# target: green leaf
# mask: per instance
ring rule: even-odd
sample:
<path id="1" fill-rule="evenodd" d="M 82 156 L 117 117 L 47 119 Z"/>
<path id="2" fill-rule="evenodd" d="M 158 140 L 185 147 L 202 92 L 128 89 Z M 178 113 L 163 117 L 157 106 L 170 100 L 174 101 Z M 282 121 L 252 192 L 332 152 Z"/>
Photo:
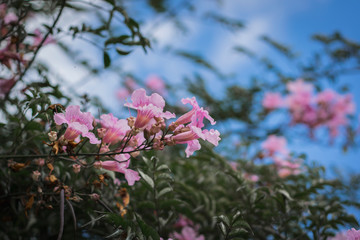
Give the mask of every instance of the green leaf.
<path id="1" fill-rule="evenodd" d="M 167 187 L 163 189 L 158 193 L 157 198 L 159 198 L 168 193 L 173 191 L 174 190 L 170 187 Z"/>
<path id="2" fill-rule="evenodd" d="M 111 61 L 110 57 L 107 52 L 104 51 L 103 59 L 104 65 L 105 68 L 109 67 L 111 63 Z"/>
<path id="3" fill-rule="evenodd" d="M 110 44 L 114 44 L 121 43 L 125 40 L 131 37 L 128 35 L 120 35 L 122 36 L 114 37 L 110 38 L 105 41 L 105 44 L 106 46 Z"/>
<path id="4" fill-rule="evenodd" d="M 154 187 L 154 182 L 152 178 L 139 169 L 138 170 L 138 171 L 140 175 L 149 186 L 153 189 Z"/>
<path id="5" fill-rule="evenodd" d="M 160 237 L 155 229 L 148 225 L 142 220 L 139 218 L 137 218 L 137 221 L 141 230 L 141 231 L 146 237 L 150 237 L 154 240 L 160 240 Z"/>
<path id="6" fill-rule="evenodd" d="M 118 48 L 116 48 L 116 52 L 121 55 L 127 55 L 131 53 L 133 51 L 124 51 Z"/>
<path id="7" fill-rule="evenodd" d="M 293 200 L 293 199 L 287 191 L 283 189 L 281 189 L 277 190 L 277 191 L 287 198 L 289 200 Z"/>

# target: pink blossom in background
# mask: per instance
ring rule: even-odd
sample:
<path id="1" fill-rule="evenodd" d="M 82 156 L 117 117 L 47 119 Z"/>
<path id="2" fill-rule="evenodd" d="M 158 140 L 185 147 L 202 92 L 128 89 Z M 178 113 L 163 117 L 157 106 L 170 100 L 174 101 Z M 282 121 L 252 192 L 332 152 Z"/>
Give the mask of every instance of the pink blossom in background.
<path id="1" fill-rule="evenodd" d="M 305 83 L 303 79 L 298 79 L 295 81 L 287 83 L 287 88 L 289 92 L 296 94 L 308 92 L 306 93 L 312 93 L 313 89 L 314 88 L 312 84 L 308 83 Z"/>
<path id="2" fill-rule="evenodd" d="M 272 110 L 283 106 L 283 100 L 280 94 L 278 93 L 276 93 L 266 92 L 262 102 L 263 107 L 267 109 Z"/>
<path id="3" fill-rule="evenodd" d="M 360 240 L 360 230 L 357 230 L 353 228 L 352 228 L 346 232 L 347 239 L 350 240 Z"/>
<path id="4" fill-rule="evenodd" d="M 55 124 L 60 125 L 66 123 L 68 127 L 65 132 L 64 137 L 66 140 L 73 141 L 80 135 L 89 139 L 91 144 L 99 144 L 100 142 L 90 130 L 94 129 L 93 124 L 94 118 L 89 111 L 84 113 L 80 111 L 80 106 L 71 105 L 66 108 L 65 113 L 56 113 L 54 116 Z"/>
<path id="5" fill-rule="evenodd" d="M 130 91 L 128 89 L 124 88 L 121 88 L 117 90 L 116 95 L 118 99 L 123 100 L 127 99 L 130 95 Z"/>
<path id="6" fill-rule="evenodd" d="M 334 237 L 327 238 L 330 240 L 348 240 L 347 235 L 346 237 L 346 232 L 341 232 L 337 233 Z"/>
<path id="7" fill-rule="evenodd" d="M 275 135 L 270 135 L 261 145 L 262 148 L 268 152 L 270 156 L 274 155 L 276 153 L 280 153 L 286 155 L 288 154 L 287 143 L 286 139 L 283 137 L 279 137 Z"/>
<path id="8" fill-rule="evenodd" d="M 164 82 L 161 78 L 156 75 L 151 75 L 146 79 L 145 83 L 146 87 L 153 91 L 161 94 L 165 94 L 166 92 L 166 87 Z"/>
<path id="9" fill-rule="evenodd" d="M 138 86 L 134 79 L 130 77 L 126 77 L 126 78 L 124 82 L 125 86 L 132 91 L 138 88 Z"/>
<path id="10" fill-rule="evenodd" d="M 179 232 L 174 232 L 170 234 L 171 237 L 177 240 L 205 240 L 204 236 L 199 234 L 198 232 L 199 226 L 194 224 L 191 220 L 181 215 L 180 216 L 178 220 L 174 225 L 175 228 L 181 228 L 181 231 Z"/>
<path id="11" fill-rule="evenodd" d="M 175 232 L 174 234 L 173 232 L 173 238 L 179 240 L 205 240 L 205 237 L 202 235 L 198 235 L 198 233 L 191 227 L 187 226 L 183 228 L 182 229 L 180 233 Z"/>
<path id="12" fill-rule="evenodd" d="M 325 90 L 319 93 L 318 94 L 316 97 L 316 102 L 319 103 L 324 103 L 326 104 L 335 100 L 338 96 L 336 92 L 335 92 L 331 89 L 325 89 Z"/>
<path id="13" fill-rule="evenodd" d="M 7 93 L 8 95 L 8 93 L 11 89 L 15 83 L 15 79 L 13 78 L 9 79 L 0 79 L 0 98 L 4 98 Z"/>
<path id="14" fill-rule="evenodd" d="M 4 23 L 7 24 L 16 23 L 18 21 L 18 17 L 13 13 L 11 12 L 7 14 L 6 15 L 3 20 L 4 20 Z"/>
<path id="15" fill-rule="evenodd" d="M 179 228 L 181 228 L 189 225 L 190 226 L 194 226 L 194 225 L 193 221 L 192 221 L 186 217 L 185 217 L 182 215 L 180 215 L 177 221 L 174 225 L 174 227 Z"/>
<path id="16" fill-rule="evenodd" d="M 33 46 L 37 46 L 36 47 L 40 45 L 40 44 L 43 40 L 44 36 L 43 35 L 39 29 L 35 29 L 34 32 L 35 36 L 33 38 Z M 43 46 L 49 44 L 57 42 L 54 40 L 56 39 L 54 39 L 50 36 L 48 36 L 45 41 L 44 40 Z"/>
<path id="17" fill-rule="evenodd" d="M 243 175 L 244 179 L 245 179 L 252 182 L 258 182 L 260 178 L 259 177 L 258 175 L 246 173 Z"/>
<path id="18" fill-rule="evenodd" d="M 310 134 L 313 135 L 313 130 L 319 127 L 327 127 L 329 131 L 331 138 L 335 137 L 339 134 L 340 128 L 348 124 L 348 115 L 354 114 L 356 107 L 351 94 L 341 95 L 330 89 L 326 89 L 323 91 L 315 94 L 313 84 L 304 82 L 301 78 L 297 80 L 289 83 L 288 82 L 287 87 L 289 94 L 284 97 L 284 105 L 289 111 L 291 115 L 291 125 L 299 124 L 303 124 L 310 129 Z M 277 107 L 276 101 L 280 99 L 281 97 L 275 93 L 267 93 L 263 101 L 263 108 L 272 109 Z"/>

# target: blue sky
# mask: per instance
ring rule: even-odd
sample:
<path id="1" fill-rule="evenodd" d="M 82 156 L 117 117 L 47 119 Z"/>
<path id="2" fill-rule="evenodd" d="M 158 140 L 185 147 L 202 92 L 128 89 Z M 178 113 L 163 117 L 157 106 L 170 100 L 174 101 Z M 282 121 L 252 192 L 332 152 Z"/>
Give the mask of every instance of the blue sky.
<path id="1" fill-rule="evenodd" d="M 201 11 L 196 14 L 200 15 L 214 9 L 229 17 L 243 20 L 246 26 L 242 31 L 232 32 L 210 22 L 199 21 L 188 16 L 186 10 L 179 13 L 185 17 L 185 23 L 189 30 L 186 36 L 175 27 L 173 23 L 160 21 L 143 14 L 143 8 L 130 8 L 130 14 L 145 22 L 141 26 L 145 36 L 150 33 L 153 40 L 153 50 L 146 54 L 140 49 L 136 49 L 132 54 L 112 63 L 117 65 L 125 71 L 134 72 L 139 76 L 145 79 L 149 74 L 156 74 L 161 76 L 169 82 L 179 84 L 184 76 L 190 76 L 197 68 L 191 64 L 164 51 L 167 45 L 171 44 L 178 49 L 191 50 L 205 57 L 225 73 L 235 73 L 239 84 L 247 84 L 242 81 L 255 73 L 260 73 L 258 67 L 245 56 L 241 56 L 232 50 L 233 45 L 242 45 L 263 56 L 269 56 L 274 52 L 258 39 L 261 35 L 265 34 L 293 48 L 305 58 L 320 46 L 309 38 L 314 33 L 329 34 L 339 30 L 345 36 L 356 41 L 360 41 L 360 33 L 357 26 L 360 21 L 360 0 L 303 0 L 299 1 L 279 0 L 224 0 L 220 7 L 212 1 L 206 0 L 199 0 Z M 41 59 L 46 59 L 49 54 L 57 56 L 53 64 L 55 72 L 70 80 L 72 85 L 80 92 L 86 92 L 100 97 L 112 111 L 120 113 L 121 105 L 115 96 L 115 90 L 121 87 L 121 78 L 113 74 L 105 74 L 101 77 L 106 79 L 106 83 L 101 79 L 92 79 L 85 84 L 76 85 L 87 76 L 85 71 L 79 67 L 74 65 L 55 47 L 49 47 L 41 53 Z M 296 152 L 305 152 L 310 156 L 310 160 L 315 160 L 327 166 L 332 166 L 354 172 L 360 172 L 359 157 L 359 151 L 352 148 L 346 155 L 341 151 L 340 147 L 321 144 L 303 139 L 290 139 L 290 149 Z M 360 111 L 360 83 L 359 74 L 347 77 L 341 80 L 350 84 L 358 108 L 357 115 Z M 214 81 L 214 75 L 201 71 L 209 81 L 209 85 L 215 86 L 213 90 L 214 94 L 221 94 L 222 85 Z M 97 50 L 88 48 L 83 54 L 102 64 L 102 54 Z M 64 17 L 63 26 L 71 24 L 67 19 L 73 19 Z M 83 42 L 73 44 L 84 49 Z M 57 68 L 59 62 L 61 62 L 62 69 Z M 175 5 L 180 1 L 172 1 Z M 182 87 L 180 83 L 179 88 L 181 93 Z M 138 4 L 140 0 L 133 3 Z"/>

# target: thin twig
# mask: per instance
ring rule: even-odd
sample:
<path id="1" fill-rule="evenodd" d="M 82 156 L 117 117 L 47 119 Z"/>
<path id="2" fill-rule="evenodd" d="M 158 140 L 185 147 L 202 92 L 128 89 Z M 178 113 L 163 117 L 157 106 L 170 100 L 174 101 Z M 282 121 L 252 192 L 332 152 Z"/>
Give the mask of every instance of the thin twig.
<path id="1" fill-rule="evenodd" d="M 59 232 L 57 240 L 61 240 L 62 238 L 64 226 L 64 189 L 61 189 L 60 196 L 60 223 Z"/>
<path id="2" fill-rule="evenodd" d="M 0 156 L 0 159 L 8 159 L 15 158 L 13 159 L 20 158 L 33 158 L 31 159 L 38 158 L 43 158 L 50 157 L 48 158 L 55 157 L 61 157 L 80 156 L 88 156 L 86 157 L 93 156 L 111 156 L 121 154 L 131 153 L 139 151 L 145 151 L 152 150 L 147 148 L 152 146 L 147 146 L 140 149 L 137 149 L 129 151 L 112 152 L 108 153 L 82 153 L 74 155 L 70 154 L 47 154 L 31 155 L 33 154 L 25 155 L 4 155 Z M 70 159 L 65 159 L 68 160 Z"/>
<path id="3" fill-rule="evenodd" d="M 74 232 L 75 230 L 74 234 L 76 234 L 77 224 L 77 222 L 75 212 L 73 207 L 71 203 L 71 202 L 66 199 L 66 201 L 70 209 L 73 219 L 74 227 Z"/>

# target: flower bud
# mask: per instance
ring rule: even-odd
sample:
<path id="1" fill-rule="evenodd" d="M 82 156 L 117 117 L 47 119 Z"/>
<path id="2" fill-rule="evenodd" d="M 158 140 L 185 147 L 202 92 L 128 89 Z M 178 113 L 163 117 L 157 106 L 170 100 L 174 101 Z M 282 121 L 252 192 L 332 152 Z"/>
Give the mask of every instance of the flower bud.
<path id="1" fill-rule="evenodd" d="M 49 139 L 52 143 L 53 142 L 57 140 L 57 132 L 53 131 L 50 131 L 48 134 Z"/>
<path id="2" fill-rule="evenodd" d="M 72 165 L 73 169 L 73 172 L 77 174 L 78 173 L 79 173 L 81 169 L 81 165 L 77 164 L 73 164 L 75 165 Z"/>
<path id="3" fill-rule="evenodd" d="M 68 144 L 68 140 L 65 139 L 64 136 L 61 136 L 59 139 L 59 143 L 63 146 L 69 145 Z"/>
<path id="4" fill-rule="evenodd" d="M 136 152 L 131 152 L 130 155 L 135 158 L 135 157 L 139 156 L 140 152 L 141 151 L 134 151 Z"/>
<path id="5" fill-rule="evenodd" d="M 101 161 L 98 161 L 93 164 L 94 168 L 99 169 L 103 166 L 102 165 Z"/>
<path id="6" fill-rule="evenodd" d="M 37 158 L 39 159 L 34 160 L 35 164 L 39 166 L 43 166 L 45 163 L 45 159 L 41 158 Z"/>
<path id="7" fill-rule="evenodd" d="M 90 198 L 95 201 L 96 201 L 100 199 L 100 195 L 96 194 L 97 193 L 92 193 L 91 195 L 90 193 Z"/>
<path id="8" fill-rule="evenodd" d="M 101 139 L 105 136 L 106 130 L 105 128 L 99 128 L 98 130 L 97 128 L 97 132 L 100 139 L 101 137 Z"/>
<path id="9" fill-rule="evenodd" d="M 134 126 L 136 118 L 134 117 L 129 117 L 127 118 L 128 124 L 128 126 L 131 128 Z"/>
<path id="10" fill-rule="evenodd" d="M 110 151 L 109 147 L 107 145 L 103 145 L 100 149 L 100 153 L 105 153 Z"/>
<path id="11" fill-rule="evenodd" d="M 38 181 L 40 176 L 41 176 L 41 173 L 37 170 L 35 171 L 33 171 L 32 174 L 32 178 L 34 181 Z"/>

